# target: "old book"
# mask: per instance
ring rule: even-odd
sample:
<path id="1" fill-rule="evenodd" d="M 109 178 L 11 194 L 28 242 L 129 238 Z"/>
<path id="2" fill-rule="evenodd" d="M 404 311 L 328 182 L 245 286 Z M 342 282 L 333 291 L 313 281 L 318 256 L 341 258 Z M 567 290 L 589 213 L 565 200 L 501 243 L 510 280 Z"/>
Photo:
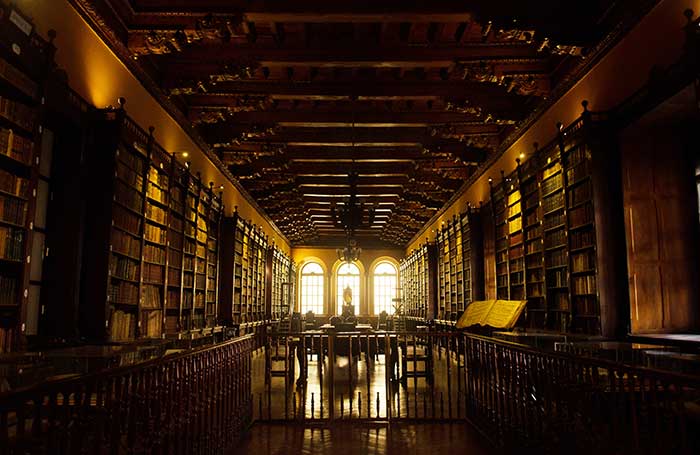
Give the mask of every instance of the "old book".
<path id="1" fill-rule="evenodd" d="M 527 300 L 488 300 L 486 301 L 475 301 L 470 304 L 456 323 L 456 328 L 464 328 L 476 325 L 488 326 L 501 329 L 509 329 L 513 327 L 527 304 Z"/>

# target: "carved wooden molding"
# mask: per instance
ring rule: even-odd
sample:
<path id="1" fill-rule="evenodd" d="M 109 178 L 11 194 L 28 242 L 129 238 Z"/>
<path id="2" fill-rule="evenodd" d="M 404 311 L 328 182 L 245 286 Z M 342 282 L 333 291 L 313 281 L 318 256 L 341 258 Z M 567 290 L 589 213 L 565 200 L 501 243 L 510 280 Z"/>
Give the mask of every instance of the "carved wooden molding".
<path id="1" fill-rule="evenodd" d="M 217 148 L 225 148 L 239 145 L 248 140 L 259 140 L 273 135 L 279 131 L 279 126 L 275 124 L 250 124 L 244 131 L 237 133 L 233 133 L 231 139 L 225 142 L 220 142 L 212 144 L 212 147 Z"/>
<path id="2" fill-rule="evenodd" d="M 185 47 L 194 43 L 204 42 L 229 43 L 234 35 L 246 35 L 248 31 L 242 15 L 233 15 L 223 16 L 208 14 L 197 20 L 193 26 L 177 28 L 148 30 L 129 30 L 128 47 L 131 53 L 136 57 L 146 55 L 161 55 L 182 52 Z"/>
<path id="3" fill-rule="evenodd" d="M 270 96 L 264 95 L 241 95 L 234 98 L 231 105 L 219 108 L 208 108 L 196 109 L 191 116 L 193 123 L 205 123 L 209 124 L 223 122 L 231 119 L 237 113 L 243 112 L 264 111 L 268 109 L 272 104 L 272 100 Z"/>

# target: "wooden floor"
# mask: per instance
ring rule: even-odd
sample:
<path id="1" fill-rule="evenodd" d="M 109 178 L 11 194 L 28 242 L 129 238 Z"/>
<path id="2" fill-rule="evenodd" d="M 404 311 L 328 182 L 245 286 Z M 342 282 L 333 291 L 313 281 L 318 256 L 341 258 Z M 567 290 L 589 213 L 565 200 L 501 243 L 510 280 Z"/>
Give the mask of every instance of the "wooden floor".
<path id="1" fill-rule="evenodd" d="M 260 424 L 255 424 L 245 439 L 231 454 L 271 455 L 294 454 L 330 454 L 334 455 L 357 454 L 364 454 L 436 455 L 441 454 L 482 455 L 496 452 L 487 446 L 476 431 L 467 424 L 428 423 L 424 424 L 393 423 L 389 425 L 375 425 L 356 423 L 340 423 L 323 427 L 310 427 L 297 424 Z"/>
<path id="2" fill-rule="evenodd" d="M 295 358 L 293 378 L 285 380 L 284 376 L 271 378 L 270 385 L 265 384 L 265 364 L 263 351 L 258 351 L 253 358 L 253 416 L 256 421 L 298 420 L 302 417 L 307 420 L 347 419 L 382 420 L 399 417 L 422 420 L 466 419 L 465 386 L 466 380 L 456 355 L 446 356 L 444 350 L 435 348 L 431 369 L 433 381 L 412 377 L 405 381 L 387 380 L 387 364 L 385 356 L 381 355 L 368 359 L 363 355 L 351 363 L 347 357 L 338 357 L 334 363 L 327 357 L 320 360 L 315 356 L 309 358 L 306 381 L 299 382 L 300 372 L 298 363 Z M 409 364 L 406 370 L 421 369 L 420 365 Z M 284 362 L 277 362 L 276 369 L 283 369 L 287 366 Z M 333 380 L 329 373 L 333 367 Z"/>

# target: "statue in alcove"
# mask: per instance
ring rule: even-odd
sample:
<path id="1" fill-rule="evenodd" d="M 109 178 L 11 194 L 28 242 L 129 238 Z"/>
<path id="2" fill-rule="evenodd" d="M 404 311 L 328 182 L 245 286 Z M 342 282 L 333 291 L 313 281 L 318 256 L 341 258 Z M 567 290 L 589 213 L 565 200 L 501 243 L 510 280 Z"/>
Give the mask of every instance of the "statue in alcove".
<path id="1" fill-rule="evenodd" d="M 345 288 L 343 292 L 343 302 L 341 318 L 343 322 L 355 324 L 357 320 L 355 316 L 355 308 L 352 302 L 352 290 L 348 284 Z"/>

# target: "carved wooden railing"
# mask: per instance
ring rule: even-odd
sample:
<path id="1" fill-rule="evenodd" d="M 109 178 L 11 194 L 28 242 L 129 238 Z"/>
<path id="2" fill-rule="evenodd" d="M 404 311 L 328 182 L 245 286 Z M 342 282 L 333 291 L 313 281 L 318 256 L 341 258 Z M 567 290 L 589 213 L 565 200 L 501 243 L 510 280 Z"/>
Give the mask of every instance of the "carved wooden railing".
<path id="1" fill-rule="evenodd" d="M 62 380 L 50 380 L 40 384 L 0 395 L 0 454 L 37 453 L 93 453 L 206 454 L 222 452 L 238 439 L 251 422 L 251 355 L 254 344 L 253 336 L 246 336 L 217 345 L 170 356 L 140 364 Z"/>
<path id="2" fill-rule="evenodd" d="M 415 331 L 323 334 L 318 332 L 269 334 L 267 345 L 266 387 L 255 394 L 254 416 L 261 421 L 393 421 L 400 420 L 453 422 L 469 420 L 495 445 L 503 448 L 506 453 L 582 453 L 589 454 L 626 453 L 700 453 L 700 378 L 637 367 L 564 353 L 547 352 L 512 343 L 460 332 Z M 355 373 L 338 375 L 332 361 L 337 355 L 344 358 L 345 369 Z M 385 378 L 371 377 L 373 370 L 385 374 Z"/>
<path id="3" fill-rule="evenodd" d="M 522 450 L 528 447 L 540 454 L 543 447 L 557 453 L 700 453 L 700 378 L 564 354 L 544 352 L 514 344 L 476 336 L 465 336 L 463 350 L 466 356 L 468 413 L 471 420 L 496 442 L 511 450 Z"/>

